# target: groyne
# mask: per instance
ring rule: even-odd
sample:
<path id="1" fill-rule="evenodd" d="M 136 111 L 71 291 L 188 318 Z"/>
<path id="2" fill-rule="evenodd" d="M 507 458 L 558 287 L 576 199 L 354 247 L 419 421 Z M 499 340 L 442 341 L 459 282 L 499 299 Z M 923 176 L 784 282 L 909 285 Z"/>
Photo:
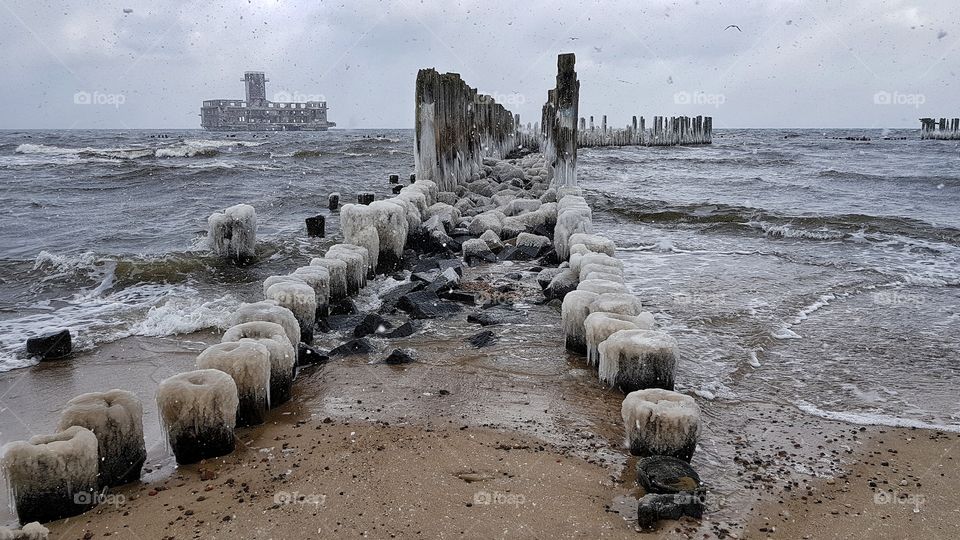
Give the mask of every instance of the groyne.
<path id="1" fill-rule="evenodd" d="M 960 118 L 952 118 L 954 119 L 943 118 L 937 119 L 928 117 L 920 119 L 921 125 L 921 139 L 942 140 L 960 140 Z"/>

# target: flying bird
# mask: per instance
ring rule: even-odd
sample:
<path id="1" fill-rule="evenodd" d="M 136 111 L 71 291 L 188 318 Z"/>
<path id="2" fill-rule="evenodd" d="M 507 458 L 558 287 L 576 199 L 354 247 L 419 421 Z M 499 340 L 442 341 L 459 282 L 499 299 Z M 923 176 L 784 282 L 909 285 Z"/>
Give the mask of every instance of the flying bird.
<path id="1" fill-rule="evenodd" d="M 741 28 L 737 25 L 730 24 L 732 25 L 728 25 L 724 30 L 730 29 L 731 28 L 735 28 L 742 33 L 742 32 Z"/>

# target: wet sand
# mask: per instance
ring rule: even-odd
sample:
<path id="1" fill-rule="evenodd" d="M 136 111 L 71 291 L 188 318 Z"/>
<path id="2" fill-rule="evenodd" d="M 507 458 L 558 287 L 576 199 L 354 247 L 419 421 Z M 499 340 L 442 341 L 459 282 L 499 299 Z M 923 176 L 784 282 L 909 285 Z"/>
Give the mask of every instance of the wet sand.
<path id="1" fill-rule="evenodd" d="M 324 535 L 502 537 L 624 537 L 637 535 L 631 522 L 639 493 L 631 472 L 634 462 L 622 447 L 623 432 L 619 412 L 622 393 L 603 388 L 584 359 L 563 350 L 557 306 L 534 303 L 540 293 L 528 263 L 466 270 L 464 287 L 488 291 L 511 281 L 505 274 L 520 271 L 523 277 L 510 298 L 521 301 L 501 314 L 507 324 L 482 327 L 465 321 L 472 308 L 448 319 L 423 322 L 419 332 L 407 338 L 376 341 L 378 352 L 341 358 L 303 370 L 294 386 L 294 400 L 272 411 L 267 425 L 238 431 L 238 451 L 199 466 L 176 467 L 160 438 L 153 394 L 160 379 L 192 368 L 197 353 L 221 335 L 214 330 L 173 338 L 130 338 L 77 355 L 71 360 L 0 374 L 0 431 L 5 442 L 52 430 L 63 403 L 79 393 L 116 387 L 134 390 L 144 400 L 148 461 L 142 482 L 115 490 L 117 497 L 86 514 L 49 525 L 55 538 L 113 537 L 126 538 L 259 538 Z M 853 521 L 844 514 L 873 501 L 867 478 L 889 468 L 919 476 L 917 463 L 931 462 L 958 439 L 954 434 L 931 438 L 931 431 L 866 428 L 815 418 L 780 403 L 698 400 L 703 411 L 703 432 L 693 463 L 708 486 L 708 512 L 703 521 L 662 522 L 652 537 L 820 537 L 844 530 L 832 523 Z M 897 518 L 902 506 L 884 505 L 882 513 L 861 511 L 852 533 L 893 522 L 909 531 L 912 522 Z M 397 346 L 416 350 L 417 362 L 403 367 L 375 364 Z M 931 509 L 934 494 L 956 491 L 957 477 L 948 473 L 937 481 L 921 480 Z M 902 432 L 916 434 L 884 467 L 870 445 L 900 449 L 889 437 Z M 497 341 L 478 350 L 466 338 L 484 329 L 495 331 Z M 321 348 L 340 342 L 328 335 L 320 337 Z M 914 519 L 929 520 L 926 505 Z M 955 509 L 935 512 L 956 519 Z M 832 493 L 844 486 L 844 477 L 852 483 L 847 491 Z M 807 492 L 821 494 L 818 504 Z M 888 483 L 901 481 L 888 473 Z"/>

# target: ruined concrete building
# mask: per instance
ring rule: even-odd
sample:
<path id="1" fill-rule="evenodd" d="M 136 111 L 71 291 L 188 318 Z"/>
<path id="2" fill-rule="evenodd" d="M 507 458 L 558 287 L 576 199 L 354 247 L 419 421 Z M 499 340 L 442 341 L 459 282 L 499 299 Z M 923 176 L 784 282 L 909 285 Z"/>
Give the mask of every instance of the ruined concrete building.
<path id="1" fill-rule="evenodd" d="M 245 72 L 245 100 L 233 100 L 227 99 L 205 100 L 201 108 L 201 125 L 204 129 L 218 131 L 324 131 L 337 124 L 327 121 L 327 103 L 320 100 L 298 102 L 294 101 L 267 101 L 266 96 L 266 80 L 264 72 Z"/>

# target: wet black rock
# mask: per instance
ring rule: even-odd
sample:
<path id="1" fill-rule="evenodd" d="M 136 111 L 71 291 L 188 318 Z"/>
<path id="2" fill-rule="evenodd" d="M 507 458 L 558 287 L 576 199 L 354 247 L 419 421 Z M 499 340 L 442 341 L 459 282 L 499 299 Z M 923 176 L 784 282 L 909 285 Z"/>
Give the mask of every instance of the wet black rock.
<path id="1" fill-rule="evenodd" d="M 347 356 L 355 354 L 364 354 L 374 352 L 375 349 L 372 343 L 366 338 L 360 338 L 351 340 L 331 350 L 329 354 L 330 357 L 341 356 Z"/>
<path id="2" fill-rule="evenodd" d="M 352 300 L 347 297 L 336 302 L 332 302 L 328 304 L 328 311 L 330 316 L 337 315 L 345 315 L 356 314 L 357 312 L 356 306 Z"/>
<path id="3" fill-rule="evenodd" d="M 63 358 L 69 355 L 72 350 L 72 344 L 70 332 L 67 329 L 56 332 L 35 337 L 28 338 L 26 342 L 26 350 L 28 355 L 34 357 L 39 357 L 41 361 Z"/>
<path id="4" fill-rule="evenodd" d="M 478 324 L 482 326 L 517 323 L 522 322 L 524 315 L 507 307 L 500 305 L 494 305 L 488 308 L 482 309 L 468 315 L 467 322 Z"/>
<path id="5" fill-rule="evenodd" d="M 470 337 L 468 340 L 471 345 L 477 348 L 482 348 L 491 345 L 498 340 L 494 332 L 490 330 L 484 330 Z"/>
<path id="6" fill-rule="evenodd" d="M 648 494 L 641 498 L 638 504 L 638 525 L 643 529 L 652 529 L 659 520 L 676 520 L 684 516 L 698 519 L 702 517 L 705 507 L 705 493 L 702 489 L 695 492 L 684 492 L 673 494 Z"/>
<path id="7" fill-rule="evenodd" d="M 303 343 L 299 343 L 298 348 L 297 365 L 300 366 L 312 365 L 324 363 L 329 360 L 329 355 L 325 352 L 321 350 Z"/>
<path id="8" fill-rule="evenodd" d="M 418 319 L 431 319 L 453 314 L 460 310 L 460 305 L 440 299 L 436 293 L 431 291 L 418 291 L 403 295 L 396 303 L 397 308 L 406 312 L 413 318 Z"/>
<path id="9" fill-rule="evenodd" d="M 372 313 L 366 315 L 354 329 L 353 336 L 358 338 L 373 334 L 381 335 L 386 333 L 393 328 L 393 323 L 378 314 Z"/>
<path id="10" fill-rule="evenodd" d="M 639 459 L 636 465 L 637 479 L 638 484 L 648 493 L 670 494 L 682 492 L 692 492 L 701 487 L 701 480 L 697 473 L 688 462 L 675 457 L 658 455 Z"/>
<path id="11" fill-rule="evenodd" d="M 418 291 L 424 287 L 425 283 L 418 281 L 412 281 L 397 286 L 381 294 L 382 309 L 390 311 L 395 308 L 402 297 L 408 294 Z"/>
<path id="12" fill-rule="evenodd" d="M 443 299 L 473 306 L 476 305 L 476 295 L 473 293 L 456 290 L 447 290 L 445 291 L 439 291 L 438 296 Z"/>
<path id="13" fill-rule="evenodd" d="M 412 350 L 406 349 L 398 349 L 393 350 L 391 354 L 387 358 L 383 360 L 383 363 L 390 365 L 401 365 L 415 362 L 412 352 Z"/>
<path id="14" fill-rule="evenodd" d="M 397 338 L 407 337 L 411 335 L 416 331 L 413 325 L 410 321 L 406 321 L 395 329 L 384 335 L 383 337 L 390 338 L 390 339 Z"/>

